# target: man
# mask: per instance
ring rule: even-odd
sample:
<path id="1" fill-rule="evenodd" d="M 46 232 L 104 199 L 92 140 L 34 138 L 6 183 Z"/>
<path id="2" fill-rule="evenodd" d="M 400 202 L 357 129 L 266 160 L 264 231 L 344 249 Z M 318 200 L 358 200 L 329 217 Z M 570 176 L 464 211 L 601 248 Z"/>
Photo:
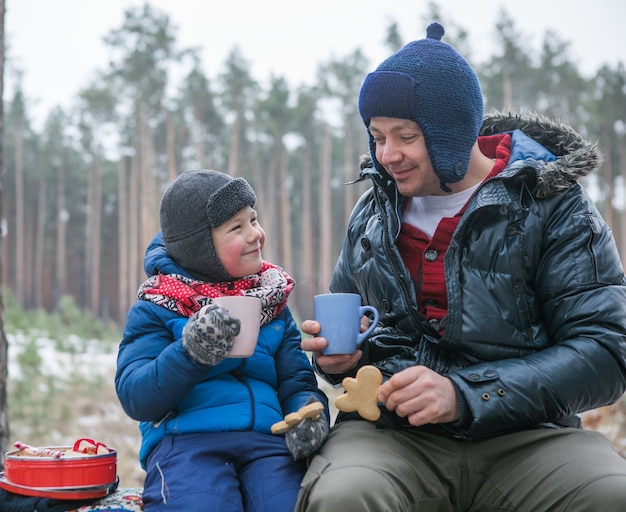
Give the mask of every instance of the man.
<path id="1" fill-rule="evenodd" d="M 626 510 L 626 463 L 602 435 L 581 429 L 578 413 L 617 401 L 625 391 L 626 359 L 626 280 L 612 234 L 577 179 L 600 166 L 598 150 L 567 126 L 541 118 L 495 113 L 483 117 L 483 99 L 476 73 L 454 49 L 441 41 L 443 28 L 437 22 L 428 27 L 427 38 L 407 44 L 366 77 L 359 95 L 359 110 L 369 134 L 371 163 L 363 163 L 361 176 L 371 178 L 372 188 L 362 196 L 351 215 L 346 239 L 330 284 L 330 291 L 360 293 L 363 303 L 377 307 L 381 322 L 354 355 L 323 356 L 320 351 L 326 344 L 315 321 L 304 321 L 302 331 L 315 336 L 302 341 L 302 349 L 313 352 L 318 373 L 335 385 L 365 364 L 377 366 L 385 377 L 378 396 L 382 415 L 375 424 L 353 414 L 340 413 L 325 446 L 312 460 L 302 483 L 297 511 L 607 511 Z"/>

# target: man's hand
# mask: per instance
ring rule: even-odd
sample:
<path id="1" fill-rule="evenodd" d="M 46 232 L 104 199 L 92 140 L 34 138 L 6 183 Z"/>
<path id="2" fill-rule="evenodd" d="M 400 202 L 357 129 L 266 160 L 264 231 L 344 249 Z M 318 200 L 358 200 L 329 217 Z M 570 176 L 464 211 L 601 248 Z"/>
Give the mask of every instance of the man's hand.
<path id="1" fill-rule="evenodd" d="M 460 412 L 455 387 L 449 379 L 423 366 L 415 366 L 396 373 L 386 382 L 381 385 L 378 399 L 391 411 L 395 411 L 398 416 L 407 418 L 411 425 L 418 426 L 428 424 L 454 422 L 460 418 Z"/>
<path id="2" fill-rule="evenodd" d="M 302 324 L 301 328 L 303 332 L 314 337 L 301 340 L 301 345 L 302 350 L 313 353 L 316 362 L 323 371 L 328 374 L 342 374 L 351 370 L 356 366 L 362 355 L 362 351 L 358 348 L 354 354 L 324 355 L 320 352 L 329 344 L 326 338 L 316 336 L 320 331 L 320 325 L 317 321 L 311 320 L 305 320 Z M 367 325 L 363 330 L 364 321 L 362 319 L 361 332 L 367 329 Z"/>

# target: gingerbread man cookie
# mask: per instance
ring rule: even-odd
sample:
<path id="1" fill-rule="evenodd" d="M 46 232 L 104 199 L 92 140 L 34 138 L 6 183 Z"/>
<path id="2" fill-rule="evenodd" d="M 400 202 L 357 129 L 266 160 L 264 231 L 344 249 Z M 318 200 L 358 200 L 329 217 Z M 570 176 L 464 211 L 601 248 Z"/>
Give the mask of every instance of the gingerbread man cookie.
<path id="1" fill-rule="evenodd" d="M 344 412 L 352 412 L 357 411 L 362 418 L 372 421 L 378 420 L 381 414 L 378 404 L 378 394 L 380 386 L 382 383 L 382 375 L 379 369 L 373 366 L 367 365 L 362 367 L 357 371 L 356 378 L 348 377 L 344 378 L 342 383 L 346 393 L 336 398 L 335 405 L 338 409 Z"/>
<path id="2" fill-rule="evenodd" d="M 313 402 L 298 409 L 298 411 L 289 414 L 284 417 L 284 420 L 276 423 L 271 426 L 271 432 L 274 434 L 281 434 L 288 431 L 303 420 L 309 418 L 314 420 L 318 418 L 325 408 L 321 402 Z"/>

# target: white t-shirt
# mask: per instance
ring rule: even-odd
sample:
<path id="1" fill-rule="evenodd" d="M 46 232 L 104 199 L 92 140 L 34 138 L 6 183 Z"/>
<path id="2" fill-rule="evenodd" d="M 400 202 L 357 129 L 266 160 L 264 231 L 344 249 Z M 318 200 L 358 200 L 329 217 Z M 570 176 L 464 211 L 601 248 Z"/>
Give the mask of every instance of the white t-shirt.
<path id="1" fill-rule="evenodd" d="M 433 195 L 407 198 L 408 204 L 404 212 L 403 222 L 410 224 L 424 233 L 431 239 L 439 223 L 443 218 L 452 217 L 462 209 L 479 185 L 478 184 L 460 192 L 441 196 Z"/>

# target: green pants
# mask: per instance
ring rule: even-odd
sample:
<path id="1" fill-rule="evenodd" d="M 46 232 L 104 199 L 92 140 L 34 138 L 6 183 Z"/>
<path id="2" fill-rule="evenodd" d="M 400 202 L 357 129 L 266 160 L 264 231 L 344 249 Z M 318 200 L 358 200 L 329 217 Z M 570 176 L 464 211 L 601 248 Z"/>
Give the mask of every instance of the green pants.
<path id="1" fill-rule="evenodd" d="M 336 425 L 319 454 L 313 458 L 302 483 L 296 512 L 381 512 L 385 511 L 402 512 L 491 512 L 495 511 L 536 512 L 615 512 L 626 511 L 626 463 L 602 434 L 576 429 L 546 429 L 530 430 L 478 441 L 465 441 L 435 434 L 427 434 L 411 428 L 382 430 L 365 421 L 350 421 Z"/>

